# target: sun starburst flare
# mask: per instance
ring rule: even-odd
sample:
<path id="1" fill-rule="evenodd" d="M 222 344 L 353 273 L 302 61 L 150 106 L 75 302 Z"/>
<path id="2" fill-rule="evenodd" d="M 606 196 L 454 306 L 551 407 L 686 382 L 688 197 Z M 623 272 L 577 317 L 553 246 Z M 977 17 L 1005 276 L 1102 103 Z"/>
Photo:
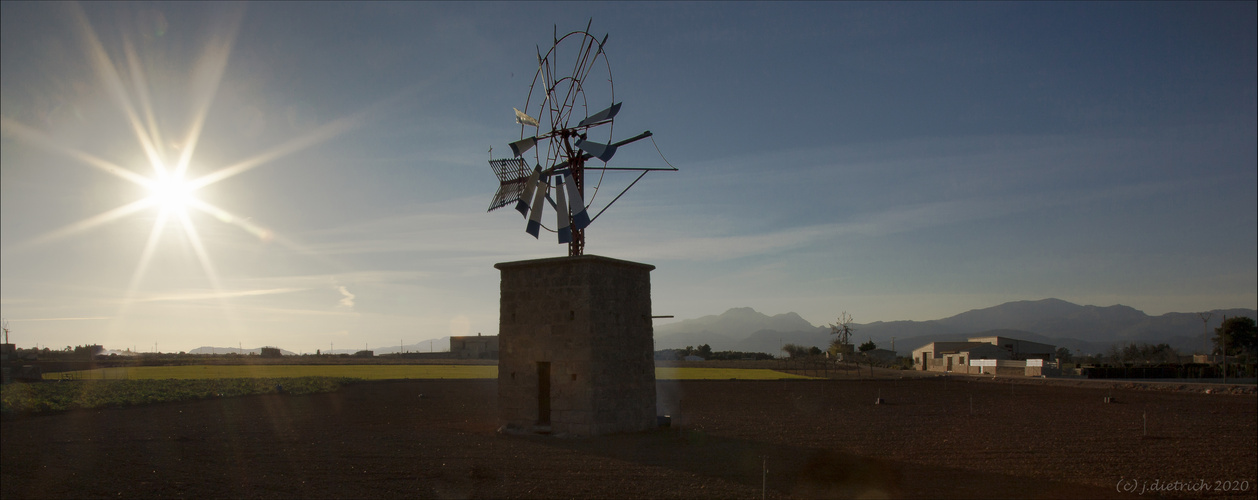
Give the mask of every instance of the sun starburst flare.
<path id="1" fill-rule="evenodd" d="M 200 189 L 240 174 L 281 157 L 323 142 L 354 127 L 357 119 L 339 119 L 325 124 L 309 134 L 286 141 L 253 156 L 195 178 L 189 175 L 209 110 L 222 78 L 243 13 L 242 8 L 231 8 L 225 27 L 204 49 L 192 70 L 193 84 L 186 101 L 191 103 L 191 121 L 175 155 L 168 155 L 164 149 L 163 134 L 159 127 L 141 60 L 129 38 L 124 33 L 122 44 L 125 64 L 120 65 L 110 58 L 81 6 L 71 3 L 67 8 L 93 71 L 110 97 L 122 112 L 151 172 L 147 175 L 97 156 L 59 143 L 46 133 L 7 117 L 0 117 L 0 131 L 3 135 L 71 158 L 82 164 L 142 187 L 147 191 L 144 197 L 44 233 L 9 248 L 18 251 L 34 248 L 140 212 L 155 210 L 157 215 L 131 277 L 118 319 L 130 307 L 167 228 L 176 225 L 187 239 L 206 279 L 219 297 L 228 297 L 220 285 L 220 279 L 204 242 L 191 217 L 192 212 L 200 212 L 243 230 L 266 243 L 276 239 L 272 231 L 246 218 L 241 217 L 196 196 Z"/>
<path id="2" fill-rule="evenodd" d="M 133 304 L 154 301 L 136 298 L 168 228 L 183 235 L 212 290 L 230 330 L 238 330 L 236 316 L 227 299 L 243 296 L 223 289 L 217 269 L 192 218 L 199 213 L 243 230 L 261 242 L 278 244 L 299 255 L 339 267 L 330 257 L 275 233 L 249 217 L 241 217 L 198 196 L 199 190 L 333 139 L 363 125 L 369 115 L 392 112 L 404 100 L 413 99 L 437 80 L 449 78 L 473 67 L 477 61 L 466 60 L 459 70 L 427 78 L 351 113 L 323 123 L 304 134 L 279 141 L 243 159 L 214 168 L 195 161 L 195 154 L 245 12 L 240 3 L 226 6 L 229 15 L 192 65 L 185 101 L 191 106 L 186 133 L 163 133 L 154 104 L 151 94 L 149 79 L 141 62 L 149 59 L 140 54 L 125 32 L 121 35 L 121 62 L 111 58 L 80 5 L 64 4 L 91 69 L 108 98 L 120 110 L 145 162 L 125 166 L 55 140 L 55 131 L 46 132 L 8 117 L 0 116 L 0 135 L 71 159 L 78 164 L 118 178 L 144 189 L 142 197 L 5 247 L 6 254 L 22 253 L 136 214 L 152 212 L 156 215 L 109 331 L 116 332 Z"/>

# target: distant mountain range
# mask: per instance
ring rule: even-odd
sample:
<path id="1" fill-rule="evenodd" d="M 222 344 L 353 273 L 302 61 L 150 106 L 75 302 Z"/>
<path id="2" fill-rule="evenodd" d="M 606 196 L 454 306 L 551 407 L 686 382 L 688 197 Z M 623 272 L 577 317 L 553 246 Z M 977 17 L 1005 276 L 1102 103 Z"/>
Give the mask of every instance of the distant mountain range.
<path id="1" fill-rule="evenodd" d="M 976 335 L 1000 335 L 1065 347 L 1081 354 L 1103 353 L 1114 343 L 1166 343 L 1185 354 L 1204 351 L 1208 343 L 1202 332 L 1203 322 L 1197 313 L 1169 313 L 1153 317 L 1128 306 L 1083 306 L 1052 298 L 1040 300 L 1010 302 L 989 308 L 973 310 L 940 320 L 876 322 L 867 324 L 854 324 L 853 343 L 858 344 L 871 340 L 883 348 L 894 348 L 903 355 L 925 344 L 936 341 L 959 340 Z M 731 309 L 720 315 L 712 315 L 655 327 L 656 350 L 708 344 L 715 351 L 741 351 L 779 354 L 781 346 L 786 343 L 825 348 L 833 338 L 828 326 L 813 326 L 794 312 L 770 316 L 745 307 Z M 1225 317 L 1244 316 L 1258 319 L 1258 309 L 1221 309 L 1208 312 L 1212 315 L 1205 326 L 1210 337 Z"/>

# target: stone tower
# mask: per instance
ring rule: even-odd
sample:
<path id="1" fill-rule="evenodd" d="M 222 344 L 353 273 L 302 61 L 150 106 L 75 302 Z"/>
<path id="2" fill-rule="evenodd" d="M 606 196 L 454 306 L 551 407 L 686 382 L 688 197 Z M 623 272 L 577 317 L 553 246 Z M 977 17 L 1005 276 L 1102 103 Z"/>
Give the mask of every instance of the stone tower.
<path id="1" fill-rule="evenodd" d="M 656 426 L 656 403 L 649 273 L 655 266 L 597 256 L 587 255 L 495 264 L 501 272 L 500 351 L 498 384 L 500 421 L 508 431 L 583 436 L 646 430 Z"/>

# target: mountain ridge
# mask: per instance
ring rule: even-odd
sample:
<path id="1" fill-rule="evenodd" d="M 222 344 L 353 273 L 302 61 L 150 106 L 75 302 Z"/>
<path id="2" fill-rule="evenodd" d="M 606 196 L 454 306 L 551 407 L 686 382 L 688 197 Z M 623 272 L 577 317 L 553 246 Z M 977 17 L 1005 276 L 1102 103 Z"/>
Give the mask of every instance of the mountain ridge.
<path id="1" fill-rule="evenodd" d="M 892 343 L 901 355 L 932 341 L 961 340 L 969 336 L 980 336 L 995 331 L 1011 332 L 1003 335 L 1065 347 L 1082 354 L 1100 353 L 1115 343 L 1166 343 L 1186 354 L 1209 347 L 1207 336 L 1202 334 L 1203 322 L 1197 313 L 1175 312 L 1152 316 L 1129 306 L 1118 304 L 1107 306 L 1080 305 L 1059 299 L 1013 301 L 986 308 L 969 310 L 946 318 L 923 321 L 905 320 L 864 324 L 854 323 L 853 343 L 873 341 L 880 347 L 890 348 Z M 791 312 L 768 316 L 749 307 L 736 307 L 718 315 L 710 315 L 655 327 L 656 349 L 662 349 L 707 344 L 717 351 L 726 350 L 777 353 L 785 342 L 825 348 L 832 339 L 828 326 L 813 326 L 797 314 Z M 1213 335 L 1213 329 L 1221 324 L 1224 316 L 1258 316 L 1258 310 L 1239 308 L 1211 310 L 1210 320 L 1204 323 L 1207 335 Z"/>

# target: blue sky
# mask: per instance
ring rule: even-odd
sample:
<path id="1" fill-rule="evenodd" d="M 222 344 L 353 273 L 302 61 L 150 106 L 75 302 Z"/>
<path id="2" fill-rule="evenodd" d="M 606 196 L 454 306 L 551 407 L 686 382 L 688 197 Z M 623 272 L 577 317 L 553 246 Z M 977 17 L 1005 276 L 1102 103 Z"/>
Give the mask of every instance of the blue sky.
<path id="1" fill-rule="evenodd" d="M 1255 3 L 485 3 L 61 4 L 4 2 L 3 7 L 3 147 L 0 151 L 0 304 L 18 345 L 188 350 L 204 345 L 276 345 L 292 351 L 393 346 L 454 334 L 497 333 L 498 262 L 565 255 L 551 234 L 534 241 L 515 211 L 484 212 L 497 186 L 486 161 L 520 136 L 511 107 L 523 107 L 536 66 L 536 46 L 549 47 L 555 29 L 606 34 L 616 100 L 625 102 L 614 129 L 618 139 L 649 129 L 656 140 L 625 147 L 611 164 L 680 168 L 647 176 L 587 230 L 587 253 L 651 263 L 654 312 L 683 320 L 746 305 L 770 314 L 793 311 L 820 325 L 847 311 L 859 322 L 933 319 L 1009 301 L 1054 297 L 1086 305 L 1124 304 L 1155 314 L 1258 305 L 1258 44 Z M 215 174 L 194 196 L 219 212 L 186 209 L 188 227 L 156 206 L 131 205 L 150 196 L 137 178 L 156 177 L 153 160 L 173 169 L 186 154 L 189 179 Z M 608 176 L 607 184 L 622 188 L 630 178 Z"/>

